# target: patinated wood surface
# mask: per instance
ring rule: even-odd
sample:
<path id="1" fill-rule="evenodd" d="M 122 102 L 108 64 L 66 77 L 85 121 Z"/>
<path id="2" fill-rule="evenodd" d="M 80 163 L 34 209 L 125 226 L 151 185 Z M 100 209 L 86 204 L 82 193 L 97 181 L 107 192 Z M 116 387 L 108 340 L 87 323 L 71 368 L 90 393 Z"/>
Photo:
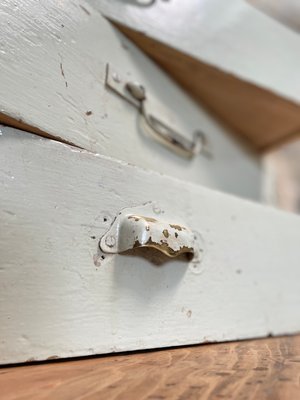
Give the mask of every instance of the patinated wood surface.
<path id="1" fill-rule="evenodd" d="M 206 345 L 133 354 L 100 357 L 73 361 L 55 362 L 37 365 L 23 366 L 0 369 L 0 397 L 6 400 L 44 399 L 69 400 L 79 399 L 83 400 L 102 399 L 134 400 L 193 399 L 281 399 L 300 399 L 300 336 L 294 336 L 252 341 Z"/>

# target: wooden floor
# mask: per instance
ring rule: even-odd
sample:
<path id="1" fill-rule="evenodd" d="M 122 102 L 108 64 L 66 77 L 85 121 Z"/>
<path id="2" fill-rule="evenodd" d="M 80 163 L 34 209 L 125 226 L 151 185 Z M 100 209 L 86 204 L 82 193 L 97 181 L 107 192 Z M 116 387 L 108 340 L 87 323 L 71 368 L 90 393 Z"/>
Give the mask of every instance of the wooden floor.
<path id="1" fill-rule="evenodd" d="M 0 399 L 7 400 L 15 399 L 88 400 L 96 399 L 141 400 L 152 400 L 175 399 L 181 400 L 200 399 L 245 399 L 295 400 L 300 399 L 300 336 L 295 336 L 233 343 L 213 344 L 131 354 L 107 356 L 86 359 L 0 368 Z"/>

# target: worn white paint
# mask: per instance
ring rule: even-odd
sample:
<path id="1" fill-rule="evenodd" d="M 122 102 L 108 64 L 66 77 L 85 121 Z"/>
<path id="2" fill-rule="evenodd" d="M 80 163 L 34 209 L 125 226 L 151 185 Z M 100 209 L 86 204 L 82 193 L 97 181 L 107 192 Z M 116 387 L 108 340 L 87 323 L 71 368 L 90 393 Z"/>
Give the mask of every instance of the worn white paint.
<path id="1" fill-rule="evenodd" d="M 300 330 L 300 248 L 299 244 L 300 218 L 294 215 L 278 211 L 193 184 L 139 168 L 111 158 L 93 154 L 53 141 L 7 128 L 1 128 L 0 151 L 0 363 L 20 362 L 30 359 L 40 360 L 55 356 L 64 357 L 178 345 L 264 336 L 270 334 L 292 333 Z M 202 262 L 196 268 L 186 262 L 174 259 L 158 267 L 144 258 L 126 255 L 107 255 L 104 261 L 97 244 L 119 211 L 126 207 L 138 206 L 150 201 L 154 202 L 157 218 L 178 223 L 198 232 L 205 250 Z"/>
<path id="2" fill-rule="evenodd" d="M 164 43 L 233 75 L 243 80 L 254 84 L 295 102 L 300 103 L 300 80 L 299 76 L 300 62 L 300 35 L 266 15 L 245 0 L 192 0 L 184 1 L 180 0 L 164 1 L 158 0 L 149 6 L 139 6 L 132 0 L 89 0 L 92 5 L 109 17 Z M 290 1 L 282 3 L 286 9 L 294 3 Z"/>
<path id="3" fill-rule="evenodd" d="M 177 257 L 183 254 L 193 260 L 194 264 L 200 260 L 200 254 L 203 250 L 199 244 L 194 232 L 185 226 L 174 224 L 172 220 L 167 221 L 163 216 L 158 218 L 154 208 L 155 204 L 148 201 L 145 205 L 121 210 L 108 230 L 102 237 L 99 244 L 102 251 L 111 254 L 119 254 L 133 249 L 144 248 L 156 249 L 169 257 Z"/>
<path id="4" fill-rule="evenodd" d="M 117 158 L 137 165 L 238 195 L 254 199 L 260 199 L 261 172 L 258 161 L 246 153 L 208 113 L 198 107 L 152 62 L 114 28 L 96 11 L 86 1 L 58 2 L 54 0 L 41 1 L 29 0 L 18 2 L 3 0 L 0 5 L 0 35 L 1 39 L 0 58 L 0 111 L 41 130 L 54 137 L 58 137 L 88 150 Z M 105 87 L 105 69 L 108 62 L 123 75 L 144 85 L 151 105 L 151 112 L 156 116 L 160 116 L 179 132 L 188 138 L 198 128 L 207 134 L 213 151 L 213 159 L 201 155 L 192 160 L 186 160 L 170 151 L 147 135 L 145 130 L 140 124 L 141 118 L 136 108 Z"/>

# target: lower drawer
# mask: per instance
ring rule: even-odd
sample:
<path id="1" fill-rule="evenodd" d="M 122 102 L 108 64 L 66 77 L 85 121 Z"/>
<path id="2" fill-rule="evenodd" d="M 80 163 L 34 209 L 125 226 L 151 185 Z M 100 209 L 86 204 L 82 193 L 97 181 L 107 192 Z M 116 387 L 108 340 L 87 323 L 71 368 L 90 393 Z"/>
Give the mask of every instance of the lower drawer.
<path id="1" fill-rule="evenodd" d="M 300 331 L 300 249 L 299 245 L 300 225 L 299 217 L 262 206 L 121 162 L 8 128 L 1 128 L 0 147 L 0 363 L 8 363 L 47 359 L 216 341 L 221 341 Z M 175 228 L 181 236 L 183 225 L 195 234 L 193 246 L 201 252 L 193 258 L 156 256 L 150 246 L 145 254 L 135 249 L 124 254 L 109 254 L 100 250 L 99 241 L 115 223 L 115 217 L 125 208 L 144 210 L 144 220 L 156 219 L 161 226 L 172 226 L 169 230 L 174 235 L 171 247 L 176 248 Z M 120 232 L 117 243 L 120 248 L 127 236 Z M 105 243 L 111 246 L 113 236 Z M 146 228 L 136 235 L 146 234 Z"/>

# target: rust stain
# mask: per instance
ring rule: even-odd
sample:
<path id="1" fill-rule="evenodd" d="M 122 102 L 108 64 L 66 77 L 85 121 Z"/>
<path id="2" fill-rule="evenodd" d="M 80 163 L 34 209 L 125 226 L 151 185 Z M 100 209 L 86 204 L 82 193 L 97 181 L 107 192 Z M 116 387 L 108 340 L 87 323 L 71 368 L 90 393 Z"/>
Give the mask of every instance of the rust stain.
<path id="1" fill-rule="evenodd" d="M 140 220 L 145 220 L 145 221 L 154 223 L 158 221 L 154 218 L 142 216 L 132 215 L 131 215 L 127 217 L 129 218 L 127 219 L 134 219 L 136 222 Z"/>
<path id="2" fill-rule="evenodd" d="M 169 233 L 167 229 L 165 229 L 163 230 L 163 234 L 167 239 L 169 237 Z"/>
<path id="3" fill-rule="evenodd" d="M 140 217 L 131 215 L 131 216 L 128 217 L 129 221 L 130 219 L 134 219 L 136 222 L 140 220 L 141 218 Z"/>
<path id="4" fill-rule="evenodd" d="M 134 245 L 133 243 L 133 248 L 141 247 L 143 245 L 138 241 L 140 240 L 135 240 Z"/>
<path id="5" fill-rule="evenodd" d="M 158 221 L 154 218 L 148 217 L 142 217 L 148 222 L 153 222 L 154 223 Z"/>
<path id="6" fill-rule="evenodd" d="M 140 241 L 136 240 L 133 245 L 133 248 L 142 247 L 151 247 L 156 249 L 169 256 L 170 257 L 175 257 L 185 253 L 188 253 L 192 255 L 194 254 L 192 247 L 182 246 L 179 250 L 175 250 L 169 246 L 170 245 L 166 242 L 157 243 L 152 240 L 152 237 L 148 237 L 150 238 L 144 243 L 140 243 Z"/>
<path id="7" fill-rule="evenodd" d="M 59 356 L 55 355 L 48 357 L 47 360 L 52 360 L 59 359 Z"/>
<path id="8" fill-rule="evenodd" d="M 177 230 L 182 231 L 182 230 L 186 230 L 186 228 L 182 226 L 175 224 L 170 224 L 170 227 Z"/>

